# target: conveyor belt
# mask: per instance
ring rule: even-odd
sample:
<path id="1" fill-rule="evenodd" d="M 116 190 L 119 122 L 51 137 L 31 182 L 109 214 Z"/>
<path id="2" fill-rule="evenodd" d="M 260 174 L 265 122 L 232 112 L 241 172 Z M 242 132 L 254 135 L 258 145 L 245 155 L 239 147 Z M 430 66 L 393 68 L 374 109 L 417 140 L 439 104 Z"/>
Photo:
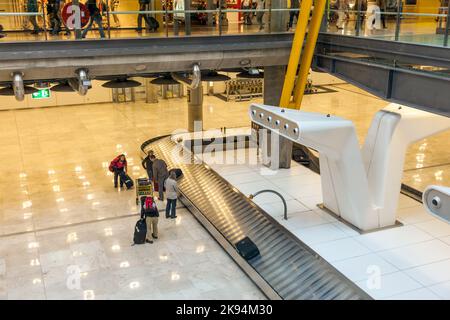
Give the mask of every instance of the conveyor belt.
<path id="1" fill-rule="evenodd" d="M 178 167 L 182 169 L 184 174 L 178 183 L 182 195 L 181 199 L 186 206 L 269 298 L 276 299 L 372 299 L 366 293 L 341 274 L 313 251 L 284 228 L 270 216 L 230 185 L 221 177 L 202 163 L 185 161 L 181 163 L 173 159 L 173 148 L 176 144 L 167 137 L 156 141 L 145 143 L 142 147 L 144 151 L 152 149 L 156 155 L 164 159 L 170 167 Z M 261 255 L 247 262 L 239 256 L 234 248 L 234 244 L 245 236 L 249 236 L 258 247 Z M 186 152 L 184 156 L 184 160 L 190 160 L 192 155 Z"/>

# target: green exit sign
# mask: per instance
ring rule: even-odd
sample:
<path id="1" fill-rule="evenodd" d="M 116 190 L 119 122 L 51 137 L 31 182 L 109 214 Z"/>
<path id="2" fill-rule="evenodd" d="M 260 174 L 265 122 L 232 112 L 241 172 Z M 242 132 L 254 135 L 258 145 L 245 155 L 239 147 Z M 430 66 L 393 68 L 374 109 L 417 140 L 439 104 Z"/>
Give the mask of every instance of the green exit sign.
<path id="1" fill-rule="evenodd" d="M 32 98 L 35 99 L 46 99 L 50 98 L 50 90 L 48 89 L 42 89 L 36 92 L 32 93 Z"/>

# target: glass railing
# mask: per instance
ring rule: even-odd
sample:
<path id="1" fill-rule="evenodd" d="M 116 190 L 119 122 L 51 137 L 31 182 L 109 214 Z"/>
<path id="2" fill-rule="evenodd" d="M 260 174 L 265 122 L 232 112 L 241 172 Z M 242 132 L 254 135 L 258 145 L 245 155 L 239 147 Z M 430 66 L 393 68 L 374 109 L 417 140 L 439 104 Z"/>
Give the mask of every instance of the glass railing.
<path id="1" fill-rule="evenodd" d="M 184 0 L 149 1 L 149 5 L 141 4 L 141 0 L 114 0 L 96 1 L 98 10 L 87 4 L 89 0 L 58 1 L 46 0 L 0 0 L 0 24 L 3 29 L 0 33 L 0 41 L 6 42 L 39 40 L 43 41 L 103 38 L 107 39 L 120 38 L 145 38 L 187 36 L 198 36 L 277 33 L 294 32 L 299 14 L 299 8 L 287 8 L 287 1 L 277 1 L 278 6 L 272 1 L 255 1 L 251 4 L 240 0 L 210 0 L 206 1 L 190 0 L 190 9 L 185 9 Z M 356 1 L 336 0 L 328 5 L 323 19 L 322 32 L 438 46 L 448 46 L 448 36 L 450 28 L 448 2 L 441 1 L 441 6 L 426 8 L 425 12 L 415 12 L 411 6 L 401 6 L 382 10 L 372 2 L 355 5 Z M 340 1 L 348 5 L 336 10 L 336 4 Z M 37 3 L 29 9 L 28 4 Z M 60 3 L 59 9 L 54 3 Z"/>

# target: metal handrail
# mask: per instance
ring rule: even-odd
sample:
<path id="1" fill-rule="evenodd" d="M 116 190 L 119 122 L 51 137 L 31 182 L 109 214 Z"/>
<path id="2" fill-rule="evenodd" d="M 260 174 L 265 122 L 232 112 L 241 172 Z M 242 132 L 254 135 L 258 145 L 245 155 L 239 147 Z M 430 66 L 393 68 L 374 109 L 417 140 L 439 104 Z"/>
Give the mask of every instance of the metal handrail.
<path id="1" fill-rule="evenodd" d="M 253 199 L 256 196 L 262 193 L 271 193 L 275 194 L 280 197 L 283 203 L 284 207 L 284 220 L 288 220 L 287 213 L 287 205 L 285 200 L 283 196 L 278 192 L 277 191 L 268 189 L 264 189 L 257 192 L 248 196 L 249 199 Z"/>

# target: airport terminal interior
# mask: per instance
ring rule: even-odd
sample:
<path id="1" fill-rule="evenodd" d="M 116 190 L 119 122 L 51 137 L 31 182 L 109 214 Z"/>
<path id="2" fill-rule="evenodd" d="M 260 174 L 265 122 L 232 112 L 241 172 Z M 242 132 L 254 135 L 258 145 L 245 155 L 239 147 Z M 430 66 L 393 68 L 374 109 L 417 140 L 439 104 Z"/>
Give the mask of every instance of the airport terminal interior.
<path id="1" fill-rule="evenodd" d="M 4 163 L 0 181 L 0 300 L 99 300 L 122 299 L 157 300 L 206 300 L 329 299 L 450 300 L 450 99 L 449 0 L 358 1 L 334 0 L 210 1 L 181 0 L 158 1 L 118 0 L 102 1 L 0 1 L 0 156 Z M 142 163 L 152 153 L 170 169 L 181 169 L 181 175 L 152 179 Z M 168 181 L 175 184 L 176 217 L 168 218 L 166 209 L 170 204 Z M 159 212 L 158 231 L 150 227 L 154 217 L 147 215 L 147 198 L 152 200 Z M 119 155 L 126 156 L 126 175 L 116 167 Z M 69 14 L 75 14 L 80 7 L 80 24 Z M 165 199 L 160 199 L 161 182 L 165 184 Z M 143 243 L 136 239 L 144 231 Z"/>

